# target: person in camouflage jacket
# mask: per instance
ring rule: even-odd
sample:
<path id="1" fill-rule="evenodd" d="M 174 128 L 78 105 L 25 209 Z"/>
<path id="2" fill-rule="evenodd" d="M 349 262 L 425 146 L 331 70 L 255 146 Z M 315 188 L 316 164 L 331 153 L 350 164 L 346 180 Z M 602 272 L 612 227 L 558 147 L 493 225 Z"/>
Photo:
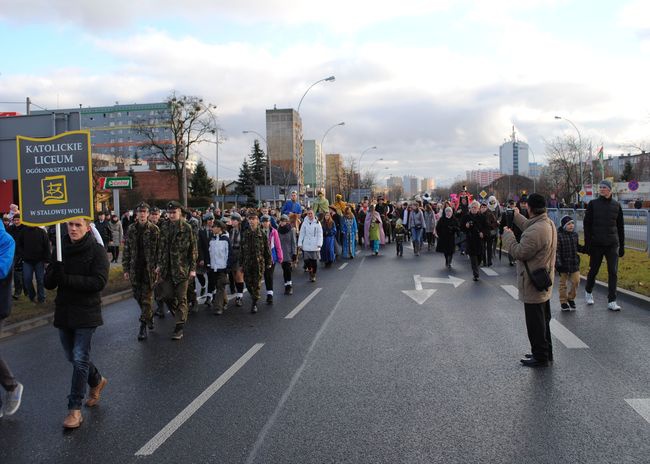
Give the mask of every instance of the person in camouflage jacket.
<path id="1" fill-rule="evenodd" d="M 251 295 L 252 301 L 251 312 L 255 314 L 258 310 L 256 304 L 260 297 L 260 292 L 261 284 L 264 274 L 264 270 L 272 266 L 272 258 L 267 238 L 259 226 L 259 219 L 256 213 L 253 212 L 248 215 L 249 228 L 243 232 L 241 243 L 241 263 L 243 268 L 245 285 Z"/>
<path id="2" fill-rule="evenodd" d="M 179 341 L 183 336 L 183 330 L 188 314 L 187 289 L 189 281 L 196 276 L 196 263 L 198 255 L 195 235 L 190 225 L 181 216 L 181 205 L 176 200 L 168 203 L 169 220 L 161 225 L 160 242 L 157 264 L 157 274 L 161 284 L 163 296 L 171 310 L 175 315 L 176 324 L 172 338 Z"/>
<path id="3" fill-rule="evenodd" d="M 122 261 L 123 270 L 125 279 L 130 280 L 133 290 L 133 295 L 141 308 L 140 321 L 140 329 L 137 340 L 143 340 L 147 338 L 147 327 L 153 331 L 153 297 L 156 278 L 155 271 L 157 264 L 160 233 L 158 227 L 148 220 L 149 212 L 149 205 L 143 202 L 138 205 L 136 222 L 129 226 L 127 237 L 125 244 Z"/>

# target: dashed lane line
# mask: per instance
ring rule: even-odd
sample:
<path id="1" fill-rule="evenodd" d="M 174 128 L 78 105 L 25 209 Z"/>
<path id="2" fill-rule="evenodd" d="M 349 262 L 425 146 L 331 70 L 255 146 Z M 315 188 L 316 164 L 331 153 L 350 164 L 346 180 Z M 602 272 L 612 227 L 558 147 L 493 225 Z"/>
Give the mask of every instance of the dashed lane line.
<path id="1" fill-rule="evenodd" d="M 566 348 L 571 349 L 587 349 L 590 347 L 575 335 L 568 329 L 555 319 L 551 319 L 550 324 L 551 334 L 561 342 Z"/>
<path id="2" fill-rule="evenodd" d="M 323 289 L 321 288 L 317 288 L 310 294 L 295 308 L 286 316 L 285 315 L 285 319 L 291 319 L 297 315 L 318 293 Z"/>
<path id="3" fill-rule="evenodd" d="M 349 263 L 345 263 L 343 264 L 340 266 L 339 266 L 338 270 L 341 270 L 345 268 Z"/>
<path id="4" fill-rule="evenodd" d="M 640 415 L 650 424 L 650 399 L 625 399 L 626 402 Z"/>
<path id="5" fill-rule="evenodd" d="M 206 402 L 231 378 L 264 346 L 264 343 L 258 343 L 253 346 L 194 400 L 148 442 L 134 454 L 137 456 L 148 456 L 152 454 L 202 406 Z"/>
<path id="6" fill-rule="evenodd" d="M 499 274 L 494 270 L 488 267 L 481 267 L 480 269 L 488 276 L 498 276 Z"/>
<path id="7" fill-rule="evenodd" d="M 507 292 L 510 296 L 516 300 L 518 300 L 519 292 L 518 293 L 518 288 L 512 285 L 501 285 L 501 288 Z"/>

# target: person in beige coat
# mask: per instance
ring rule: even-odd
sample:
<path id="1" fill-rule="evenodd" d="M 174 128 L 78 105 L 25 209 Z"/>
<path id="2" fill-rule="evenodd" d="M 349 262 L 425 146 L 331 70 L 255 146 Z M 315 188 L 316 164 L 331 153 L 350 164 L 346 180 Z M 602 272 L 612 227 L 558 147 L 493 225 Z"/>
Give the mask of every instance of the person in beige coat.
<path id="1" fill-rule="evenodd" d="M 535 193 L 528 196 L 528 204 L 530 216 L 528 220 L 515 209 L 514 224 L 523 231 L 518 243 L 511 229 L 505 227 L 503 237 L 503 245 L 507 251 L 517 262 L 517 275 L 519 298 L 524 304 L 527 330 L 532 352 L 521 359 L 522 364 L 529 367 L 543 367 L 553 360 L 552 344 L 550 330 L 551 313 L 550 308 L 550 300 L 552 292 L 552 286 L 543 291 L 538 290 L 532 283 L 524 265 L 526 261 L 531 272 L 543 267 L 548 270 L 552 282 L 554 277 L 557 242 L 557 232 L 553 223 L 547 216 L 544 196 Z"/>

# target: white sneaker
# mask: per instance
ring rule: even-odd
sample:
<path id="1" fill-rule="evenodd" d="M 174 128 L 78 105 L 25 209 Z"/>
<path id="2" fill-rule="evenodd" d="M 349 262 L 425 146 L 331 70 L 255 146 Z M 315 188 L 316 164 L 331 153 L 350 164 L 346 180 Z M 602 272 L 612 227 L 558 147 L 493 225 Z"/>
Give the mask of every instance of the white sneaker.
<path id="1" fill-rule="evenodd" d="M 594 301 L 592 293 L 585 292 L 585 301 L 587 305 L 594 305 Z"/>
<path id="2" fill-rule="evenodd" d="M 608 303 L 608 309 L 612 311 L 620 311 L 621 309 L 621 307 L 615 302 L 617 301 L 613 301 Z"/>
<path id="3" fill-rule="evenodd" d="M 17 387 L 11 392 L 7 392 L 5 397 L 4 408 L 4 413 L 8 416 L 13 415 L 18 409 L 20 407 L 23 390 L 23 384 L 18 383 Z"/>

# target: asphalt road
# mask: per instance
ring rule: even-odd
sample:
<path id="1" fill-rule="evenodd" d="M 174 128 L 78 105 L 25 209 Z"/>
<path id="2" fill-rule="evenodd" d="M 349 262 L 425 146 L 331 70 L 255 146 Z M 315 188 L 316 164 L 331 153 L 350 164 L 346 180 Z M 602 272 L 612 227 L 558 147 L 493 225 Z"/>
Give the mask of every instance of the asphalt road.
<path id="1" fill-rule="evenodd" d="M 395 258 L 392 246 L 376 258 L 364 252 L 360 257 L 319 271 L 317 283 L 307 283 L 306 273 L 296 272 L 294 296 L 281 295 L 281 272 L 277 270 L 275 306 L 261 305 L 258 315 L 248 314 L 248 295 L 243 308 L 231 307 L 219 318 L 205 311 L 190 316 L 183 341 L 171 342 L 172 317 L 162 320 L 146 342 L 137 342 L 138 312 L 133 299 L 104 309 L 105 323 L 94 336 L 92 358 L 109 383 L 97 408 L 83 410 L 85 421 L 80 429 L 68 433 L 62 429 L 72 368 L 64 361 L 56 330 L 48 326 L 0 342 L 0 350 L 25 388 L 23 404 L 17 415 L 0 419 L 0 463 L 180 463 L 475 463 L 649 463 L 650 444 L 650 306 L 621 296 L 622 313 L 607 312 L 605 291 L 596 288 L 596 306 L 585 307 L 580 288 L 576 313 L 560 313 L 556 295 L 552 301 L 555 364 L 545 369 L 528 369 L 517 361 L 528 349 L 522 305 L 513 298 L 514 272 L 505 259 L 473 283 L 468 258 L 456 254 L 453 271 L 444 270 L 442 255 L 426 252 L 416 259 L 407 248 L 403 258 Z"/>

